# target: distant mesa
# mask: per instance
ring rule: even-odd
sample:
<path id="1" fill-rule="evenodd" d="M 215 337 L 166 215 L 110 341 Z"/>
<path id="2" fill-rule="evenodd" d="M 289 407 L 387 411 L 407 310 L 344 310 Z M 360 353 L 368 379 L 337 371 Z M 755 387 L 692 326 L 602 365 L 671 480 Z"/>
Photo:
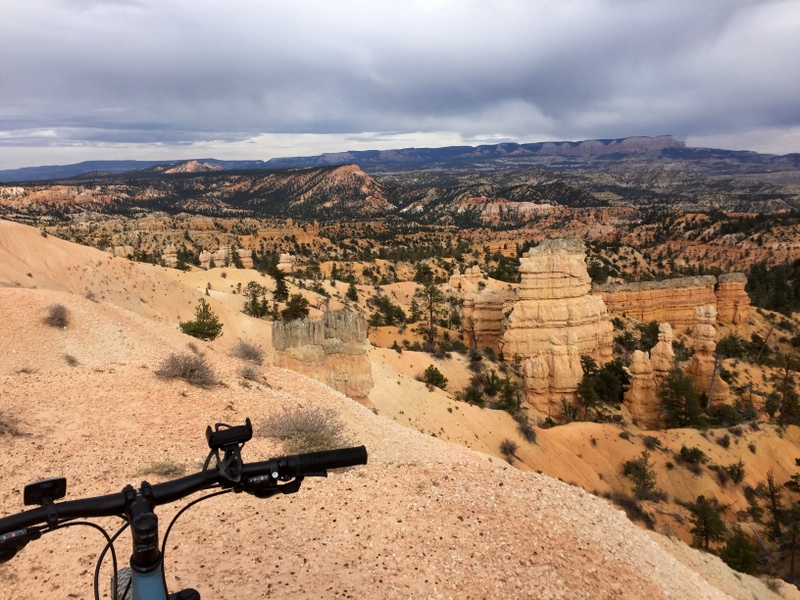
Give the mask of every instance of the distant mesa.
<path id="1" fill-rule="evenodd" d="M 614 139 L 605 139 L 578 141 L 559 141 L 528 143 L 502 143 L 489 145 L 434 148 L 410 148 L 380 151 L 354 151 L 325 154 L 307 157 L 277 158 L 267 162 L 268 167 L 279 168 L 309 166 L 320 166 L 353 163 L 365 168 L 392 164 L 396 165 L 417 166 L 428 163 L 459 162 L 472 161 L 478 159 L 518 158 L 543 156 L 566 157 L 583 157 L 616 154 L 628 154 L 658 152 L 665 149 L 682 149 L 686 147 L 684 142 L 676 140 L 671 134 L 653 137 L 640 136 Z"/>
<path id="2" fill-rule="evenodd" d="M 186 161 L 90 161 L 75 164 L 32 167 L 0 171 L 0 182 L 25 182 L 82 177 L 89 173 L 117 174 L 148 170 L 158 170 L 163 173 L 185 173 L 222 170 L 278 169 L 300 167 L 319 167 L 352 164 L 376 170 L 383 168 L 421 167 L 439 164 L 453 164 L 505 159 L 513 162 L 546 157 L 582 158 L 616 154 L 642 154 L 684 150 L 686 145 L 669 134 L 652 137 L 643 136 L 577 141 L 553 141 L 529 143 L 504 143 L 475 146 L 453 146 L 437 148 L 406 148 L 402 149 L 334 152 L 315 156 L 274 158 L 268 161 L 253 160 L 229 161 L 214 159 L 198 159 Z"/>
<path id="3" fill-rule="evenodd" d="M 186 162 L 177 164 L 169 167 L 162 172 L 166 174 L 187 173 L 193 173 L 215 171 L 224 171 L 223 167 L 218 165 L 214 165 L 207 162 L 202 162 L 194 160 L 191 160 Z"/>

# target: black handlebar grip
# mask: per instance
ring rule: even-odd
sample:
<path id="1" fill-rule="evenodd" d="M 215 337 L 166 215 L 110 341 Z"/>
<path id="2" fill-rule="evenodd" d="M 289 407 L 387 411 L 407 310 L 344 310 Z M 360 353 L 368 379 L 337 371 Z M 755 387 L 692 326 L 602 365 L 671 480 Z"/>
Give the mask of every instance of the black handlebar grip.
<path id="1" fill-rule="evenodd" d="M 285 457 L 286 464 L 292 475 L 297 476 L 338 468 L 367 464 L 368 453 L 364 445 L 357 447 L 340 449 L 303 454 Z"/>

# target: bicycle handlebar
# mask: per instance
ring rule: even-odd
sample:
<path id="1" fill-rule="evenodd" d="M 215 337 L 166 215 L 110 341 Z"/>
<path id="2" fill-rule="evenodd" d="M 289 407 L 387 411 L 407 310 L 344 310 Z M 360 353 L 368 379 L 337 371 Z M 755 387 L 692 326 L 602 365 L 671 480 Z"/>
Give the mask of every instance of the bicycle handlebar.
<path id="1" fill-rule="evenodd" d="M 170 481 L 150 486 L 155 506 L 177 501 L 195 492 L 215 486 L 238 487 L 243 491 L 248 491 L 249 480 L 257 478 L 263 481 L 274 483 L 308 475 L 324 475 L 327 470 L 366 464 L 368 455 L 365 446 L 278 457 L 265 461 L 243 465 L 241 483 L 232 484 L 216 467 Z M 123 515 L 126 505 L 126 497 L 124 491 L 101 496 L 60 502 L 26 511 L 18 514 L 0 518 L 0 536 L 31 526 L 48 523 L 48 515 L 55 513 L 58 523 L 77 518 L 90 518 Z"/>

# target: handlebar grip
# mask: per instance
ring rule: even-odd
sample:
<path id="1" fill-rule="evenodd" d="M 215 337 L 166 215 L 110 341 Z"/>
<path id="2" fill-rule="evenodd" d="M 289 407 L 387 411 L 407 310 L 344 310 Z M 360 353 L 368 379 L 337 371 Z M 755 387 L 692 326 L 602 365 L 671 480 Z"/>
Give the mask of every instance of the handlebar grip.
<path id="1" fill-rule="evenodd" d="M 338 468 L 367 464 L 368 455 L 366 447 L 363 446 L 316 452 L 285 457 L 289 469 L 297 476 Z"/>

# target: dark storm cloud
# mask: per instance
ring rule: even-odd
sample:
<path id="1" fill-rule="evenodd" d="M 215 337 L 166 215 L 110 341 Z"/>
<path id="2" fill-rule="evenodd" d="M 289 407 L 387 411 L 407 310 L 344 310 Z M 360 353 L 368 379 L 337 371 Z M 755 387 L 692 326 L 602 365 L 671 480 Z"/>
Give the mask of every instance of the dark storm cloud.
<path id="1" fill-rule="evenodd" d="M 327 134 L 362 135 L 369 132 L 452 132 L 463 139 L 508 138 L 523 141 L 670 133 L 680 136 L 731 136 L 757 129 L 796 130 L 800 125 L 796 99 L 800 96 L 800 5 L 797 1 L 687 0 L 595 0 L 342 2 L 194 1 L 11 0 L 0 7 L 0 50 L 3 56 L 0 92 L 0 146 L 128 144 L 230 143 L 268 134 Z"/>

